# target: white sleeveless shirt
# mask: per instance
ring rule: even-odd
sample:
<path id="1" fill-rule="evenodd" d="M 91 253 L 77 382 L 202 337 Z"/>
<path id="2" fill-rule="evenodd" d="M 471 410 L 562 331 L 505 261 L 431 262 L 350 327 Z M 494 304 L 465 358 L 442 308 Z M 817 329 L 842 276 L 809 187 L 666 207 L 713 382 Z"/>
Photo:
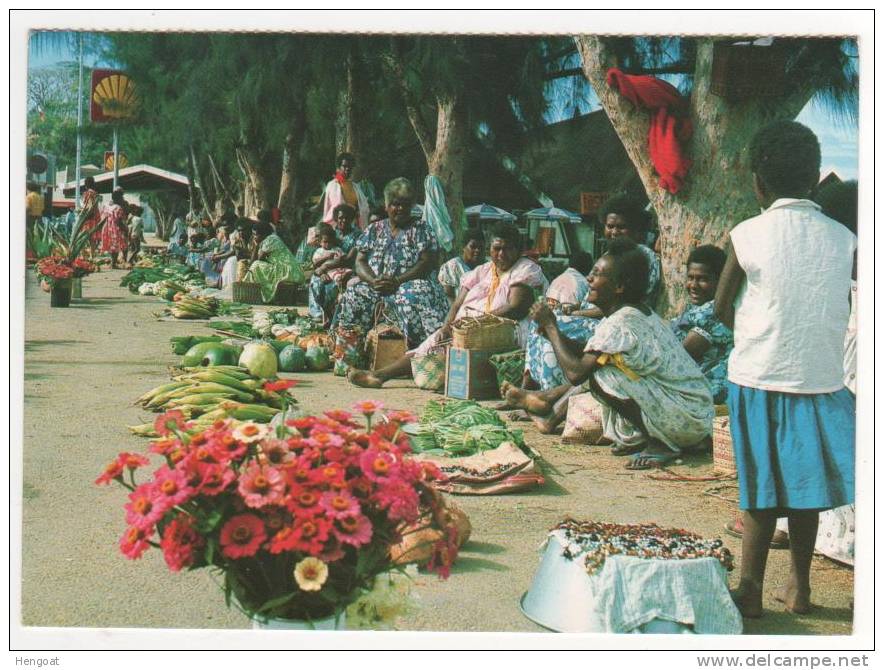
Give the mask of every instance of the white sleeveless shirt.
<path id="1" fill-rule="evenodd" d="M 851 275 L 857 242 L 855 235 L 842 225 L 822 214 L 818 205 L 809 200 L 779 199 L 760 215 L 742 222 L 731 231 L 730 237 L 737 260 L 746 273 L 746 281 L 735 302 L 734 345 L 728 364 L 728 379 L 739 385 L 771 391 L 810 394 L 834 392 L 844 387 L 843 361 L 845 336 L 850 310 Z"/>

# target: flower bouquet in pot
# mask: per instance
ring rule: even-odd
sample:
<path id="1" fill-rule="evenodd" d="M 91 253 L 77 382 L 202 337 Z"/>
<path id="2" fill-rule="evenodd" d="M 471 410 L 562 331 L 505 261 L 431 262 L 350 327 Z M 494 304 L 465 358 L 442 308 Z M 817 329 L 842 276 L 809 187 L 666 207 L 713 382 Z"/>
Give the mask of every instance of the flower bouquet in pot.
<path id="1" fill-rule="evenodd" d="M 95 480 L 99 485 L 115 481 L 131 491 L 125 508 L 127 527 L 118 545 L 125 556 L 135 560 L 151 547 L 160 549 L 170 570 L 209 568 L 220 575 L 228 605 L 235 603 L 255 622 L 293 621 L 319 622 L 339 615 L 374 587 L 376 578 L 403 569 L 391 559 L 391 548 L 401 540 L 401 528 L 417 520 L 426 508 L 441 504 L 429 485 L 439 472 L 409 457 L 408 437 L 401 431 L 395 412 L 372 427 L 373 409 L 365 414 L 368 426 L 362 427 L 350 413 L 339 411 L 289 420 L 275 430 L 252 422 L 219 421 L 198 433 L 181 415 L 171 411 L 157 418 L 158 439 L 149 449 L 166 461 L 146 483 L 136 482 L 136 472 L 150 463 L 146 456 L 124 452 Z M 456 554 L 448 542 L 439 542 L 435 571 L 445 575 Z"/>

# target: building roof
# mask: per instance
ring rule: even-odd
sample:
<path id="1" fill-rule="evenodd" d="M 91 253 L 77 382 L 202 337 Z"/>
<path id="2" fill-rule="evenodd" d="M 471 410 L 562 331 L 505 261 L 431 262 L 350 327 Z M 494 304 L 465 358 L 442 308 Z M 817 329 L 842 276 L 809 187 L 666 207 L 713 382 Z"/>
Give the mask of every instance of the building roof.
<path id="1" fill-rule="evenodd" d="M 118 185 L 126 191 L 141 192 L 139 191 L 176 190 L 187 191 L 189 182 L 186 176 L 145 164 L 140 164 L 120 169 L 118 175 Z M 110 193 L 113 188 L 113 172 L 109 171 L 94 175 L 96 190 L 100 193 Z M 76 188 L 75 180 L 65 183 L 63 189 L 64 195 L 69 196 L 74 195 Z"/>

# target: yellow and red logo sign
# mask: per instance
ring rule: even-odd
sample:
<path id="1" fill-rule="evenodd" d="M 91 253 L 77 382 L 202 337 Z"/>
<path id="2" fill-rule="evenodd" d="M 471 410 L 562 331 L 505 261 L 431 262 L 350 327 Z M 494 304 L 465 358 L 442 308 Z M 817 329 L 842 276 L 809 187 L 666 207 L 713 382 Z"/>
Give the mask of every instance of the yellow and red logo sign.
<path id="1" fill-rule="evenodd" d="M 99 69 L 92 72 L 92 77 L 90 115 L 92 122 L 101 123 L 131 121 L 137 114 L 139 101 L 137 91 L 134 83 L 126 73 L 115 70 Z"/>

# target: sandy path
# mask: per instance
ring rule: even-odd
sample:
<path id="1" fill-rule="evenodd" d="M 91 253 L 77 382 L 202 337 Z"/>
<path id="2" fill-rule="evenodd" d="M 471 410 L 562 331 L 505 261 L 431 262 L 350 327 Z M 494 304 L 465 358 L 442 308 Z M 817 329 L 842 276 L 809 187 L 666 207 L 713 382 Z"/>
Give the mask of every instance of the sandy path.
<path id="1" fill-rule="evenodd" d="M 244 628 L 249 624 L 239 612 L 226 610 L 221 593 L 207 572 L 173 574 L 167 570 L 159 552 L 151 551 L 138 561 L 126 561 L 116 548 L 123 522 L 124 491 L 118 487 L 98 487 L 91 484 L 106 463 L 122 450 L 144 451 L 148 441 L 130 435 L 125 426 L 152 418 L 131 402 L 146 390 L 168 380 L 167 366 L 177 361 L 168 347 L 169 336 L 210 332 L 203 324 L 160 322 L 151 315 L 161 309 L 157 299 L 133 295 L 118 285 L 122 272 L 106 271 L 84 280 L 84 299 L 68 309 L 52 309 L 30 272 L 26 283 L 22 609 L 25 626 Z M 473 532 L 448 582 L 424 575 L 418 582 L 419 607 L 402 622 L 402 629 L 448 631 L 542 631 L 519 612 L 518 600 L 530 583 L 547 529 L 565 516 L 621 522 L 653 521 L 716 536 L 733 511 L 732 504 L 703 494 L 710 483 L 660 482 L 623 469 L 623 462 L 602 449 L 563 445 L 559 439 L 542 437 L 522 422 L 528 440 L 554 468 L 545 487 L 531 494 L 456 499 L 472 520 Z M 766 618 L 745 623 L 747 634 L 850 634 L 853 572 L 819 557 L 813 562 L 814 601 L 820 605 L 811 616 L 789 616 L 772 597 L 775 587 L 786 582 L 788 552 L 771 551 Z M 299 389 L 301 405 L 315 411 L 348 406 L 360 398 L 380 398 L 389 406 L 419 411 L 432 396 L 401 380 L 380 391 L 358 390 L 330 374 L 313 374 L 311 387 Z M 711 475 L 711 459 L 700 459 L 677 469 L 691 475 Z M 724 543 L 739 556 L 740 541 L 723 534 Z"/>

